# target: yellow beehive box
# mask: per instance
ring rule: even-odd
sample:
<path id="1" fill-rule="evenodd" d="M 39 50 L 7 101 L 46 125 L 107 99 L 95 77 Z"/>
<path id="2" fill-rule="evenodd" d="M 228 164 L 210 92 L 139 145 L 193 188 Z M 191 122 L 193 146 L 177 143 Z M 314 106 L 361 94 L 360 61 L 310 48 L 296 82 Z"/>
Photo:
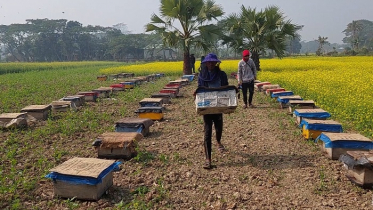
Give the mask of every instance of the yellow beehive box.
<path id="1" fill-rule="evenodd" d="M 113 170 L 117 170 L 120 163 L 113 160 L 105 160 L 93 158 L 73 158 L 56 167 L 51 169 L 49 174 L 46 177 L 53 180 L 54 192 L 54 197 L 73 198 L 84 200 L 99 200 L 104 193 L 113 185 Z"/>
<path id="2" fill-rule="evenodd" d="M 162 120 L 164 116 L 163 111 L 163 107 L 141 107 L 134 113 L 137 113 L 139 118 L 148 118 L 152 120 L 158 120 L 158 121 Z"/>
<path id="3" fill-rule="evenodd" d="M 341 133 L 343 132 L 342 125 L 339 123 L 333 120 L 319 120 L 307 119 L 303 119 L 300 125 L 302 129 L 302 135 L 307 139 L 315 139 L 323 132 L 328 132 Z"/>
<path id="4" fill-rule="evenodd" d="M 105 75 L 100 75 L 102 76 L 97 76 L 97 80 L 101 81 L 105 81 L 109 78 Z"/>
<path id="5" fill-rule="evenodd" d="M 320 147 L 327 157 L 331 159 L 336 160 L 343 154 L 344 154 L 348 151 L 368 151 L 373 148 L 373 141 L 366 137 L 360 134 L 352 133 L 333 133 L 323 132 L 316 138 L 316 142 L 320 143 Z"/>

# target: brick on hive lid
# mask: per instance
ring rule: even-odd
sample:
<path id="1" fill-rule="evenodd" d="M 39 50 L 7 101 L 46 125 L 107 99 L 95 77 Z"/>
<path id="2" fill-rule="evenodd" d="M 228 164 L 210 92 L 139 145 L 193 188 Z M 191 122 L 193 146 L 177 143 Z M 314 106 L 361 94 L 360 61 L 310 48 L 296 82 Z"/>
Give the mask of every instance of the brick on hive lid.
<path id="1" fill-rule="evenodd" d="M 153 120 L 146 118 L 124 118 L 115 122 L 115 131 L 118 132 L 136 132 L 141 133 L 144 137 L 148 135 L 150 128 L 150 126 L 154 124 Z"/>
<path id="2" fill-rule="evenodd" d="M 118 158 L 129 159 L 136 156 L 136 148 L 137 144 L 143 137 L 142 133 L 132 132 L 107 132 L 100 135 L 96 140 L 100 142 L 99 146 L 96 146 L 99 158 Z"/>
<path id="3" fill-rule="evenodd" d="M 94 158 L 81 158 L 75 157 L 50 170 L 51 173 L 45 176 L 53 180 L 54 190 L 54 194 L 56 197 L 73 198 L 84 200 L 99 200 L 104 193 L 113 185 L 113 170 L 117 169 L 120 163 L 113 160 L 105 160 Z"/>
<path id="4" fill-rule="evenodd" d="M 27 113 L 25 112 L 23 113 L 4 113 L 0 114 L 0 128 L 7 128 L 5 129 L 16 128 L 27 127 L 26 115 Z"/>
<path id="5" fill-rule="evenodd" d="M 296 121 L 298 125 L 300 124 L 303 118 L 314 119 L 324 120 L 330 117 L 331 115 L 326 111 L 322 109 L 318 108 L 314 109 L 295 109 L 292 115 L 296 117 Z"/>
<path id="6" fill-rule="evenodd" d="M 25 107 L 21 109 L 21 112 L 27 112 L 27 115 L 31 115 L 33 117 L 38 120 L 47 120 L 51 110 L 51 105 L 49 104 L 47 105 L 30 105 Z"/>
<path id="7" fill-rule="evenodd" d="M 306 119 L 302 119 L 300 126 L 302 130 L 302 135 L 307 139 L 315 139 L 323 132 L 332 132 L 339 133 L 343 132 L 343 130 L 342 126 L 339 122 L 332 120 L 324 120 Z"/>
<path id="8" fill-rule="evenodd" d="M 326 155 L 329 159 L 337 160 L 340 156 L 348 151 L 368 151 L 373 148 L 373 141 L 366 137 L 360 134 L 356 133 L 338 133 L 322 132 L 318 138 L 317 136 L 316 142 L 320 142 L 320 146 L 322 150 Z"/>
<path id="9" fill-rule="evenodd" d="M 355 184 L 364 188 L 372 188 L 373 186 L 373 151 L 347 151 L 346 154 L 341 155 L 339 159 L 344 165 L 347 170 L 346 177 L 350 179 L 349 180 Z"/>

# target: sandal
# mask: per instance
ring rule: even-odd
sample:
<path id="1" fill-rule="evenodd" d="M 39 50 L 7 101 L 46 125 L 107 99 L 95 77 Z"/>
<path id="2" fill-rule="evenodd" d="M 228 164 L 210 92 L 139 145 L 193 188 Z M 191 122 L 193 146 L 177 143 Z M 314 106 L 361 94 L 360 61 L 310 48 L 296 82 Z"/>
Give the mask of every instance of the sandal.
<path id="1" fill-rule="evenodd" d="M 212 163 L 208 161 L 204 163 L 203 168 L 206 169 L 211 169 L 212 168 L 211 164 Z"/>
<path id="2" fill-rule="evenodd" d="M 221 152 L 221 153 L 225 152 L 225 147 L 224 146 L 220 144 L 218 148 L 219 152 Z"/>

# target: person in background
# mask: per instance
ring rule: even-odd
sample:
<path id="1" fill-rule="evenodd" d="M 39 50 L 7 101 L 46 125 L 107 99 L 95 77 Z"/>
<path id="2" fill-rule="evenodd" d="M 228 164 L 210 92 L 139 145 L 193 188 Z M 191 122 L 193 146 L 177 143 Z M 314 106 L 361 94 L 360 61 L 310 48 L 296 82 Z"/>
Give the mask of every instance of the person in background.
<path id="1" fill-rule="evenodd" d="M 198 78 L 198 87 L 217 88 L 223 86 L 228 86 L 228 79 L 226 73 L 220 69 L 219 65 L 220 61 L 215 54 L 211 53 L 206 56 L 201 63 L 206 65 L 202 68 Z M 216 137 L 218 148 L 220 152 L 225 152 L 225 147 L 221 144 L 221 140 L 223 128 L 223 114 L 207 114 L 203 115 L 204 127 L 204 147 L 206 158 L 205 165 L 204 163 L 203 168 L 208 169 L 212 168 L 211 162 L 212 142 L 212 125 L 214 124 L 215 129 L 216 133 Z"/>
<path id="2" fill-rule="evenodd" d="M 192 71 L 192 73 L 195 73 L 195 59 L 194 54 L 191 54 L 190 57 L 190 63 Z"/>
<path id="3" fill-rule="evenodd" d="M 204 64 L 203 61 L 205 58 L 205 56 L 201 56 L 200 67 L 199 66 L 198 70 L 200 73 L 201 71 L 205 66 L 205 62 Z"/>
<path id="4" fill-rule="evenodd" d="M 252 101 L 254 93 L 254 81 L 256 80 L 257 72 L 256 67 L 254 62 L 250 57 L 250 51 L 248 50 L 244 50 L 242 54 L 243 58 L 238 64 L 238 70 L 237 74 L 238 84 L 240 86 L 242 86 L 243 100 L 244 104 L 243 108 L 245 109 L 248 107 L 247 103 L 249 103 L 249 108 L 254 108 L 254 106 L 252 103 Z M 247 90 L 249 90 L 249 99 L 247 99 Z"/>

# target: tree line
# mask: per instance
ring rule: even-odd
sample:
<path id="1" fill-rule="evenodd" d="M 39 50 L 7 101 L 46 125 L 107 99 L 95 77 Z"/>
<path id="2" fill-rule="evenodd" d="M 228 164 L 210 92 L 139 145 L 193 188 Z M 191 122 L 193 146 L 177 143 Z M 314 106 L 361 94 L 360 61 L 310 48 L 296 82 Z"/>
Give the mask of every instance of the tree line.
<path id="1" fill-rule="evenodd" d="M 184 61 L 183 70 L 184 74 L 191 74 L 189 58 L 190 54 L 202 55 L 212 51 L 218 53 L 221 58 L 239 57 L 243 49 L 249 49 L 252 53 L 252 58 L 260 70 L 260 57 L 267 56 L 276 56 L 281 58 L 290 54 L 299 54 L 301 49 L 301 39 L 299 32 L 303 26 L 293 24 L 281 11 L 278 6 L 269 6 L 262 10 L 241 6 L 238 13 L 229 14 L 223 18 L 224 13 L 223 8 L 211 0 L 160 0 L 160 15 L 153 14 L 149 22 L 145 27 L 147 32 L 153 32 L 149 34 L 136 34 L 124 33 L 116 27 L 84 26 L 76 21 L 40 19 L 29 19 L 23 24 L 0 25 L 0 43 L 5 50 L 3 54 L 9 61 L 32 62 L 110 60 L 124 61 L 129 60 L 143 60 L 145 47 L 151 59 L 163 59 L 155 56 L 155 48 L 172 49 L 178 52 L 176 58 Z M 350 50 L 356 54 L 361 50 L 372 51 L 373 43 L 373 22 L 366 20 L 358 20 L 348 24 L 343 32 L 346 36 L 342 41 L 350 46 Z M 319 36 L 319 40 L 313 40 L 319 44 L 315 53 L 323 55 L 323 47 L 329 44 L 326 37 Z"/>

